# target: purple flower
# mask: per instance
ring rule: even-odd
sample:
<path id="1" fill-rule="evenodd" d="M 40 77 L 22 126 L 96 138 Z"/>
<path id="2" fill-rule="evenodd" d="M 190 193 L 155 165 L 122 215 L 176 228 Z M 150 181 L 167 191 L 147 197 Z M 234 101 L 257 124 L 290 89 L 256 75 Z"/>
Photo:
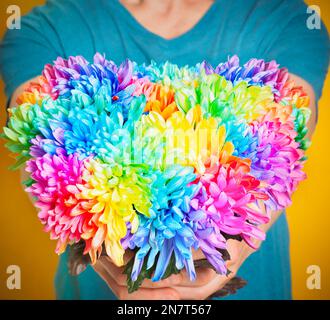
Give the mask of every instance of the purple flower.
<path id="1" fill-rule="evenodd" d="M 281 90 L 288 79 L 289 75 L 287 69 L 278 67 L 280 66 L 274 61 L 266 62 L 262 59 L 251 59 L 241 67 L 240 65 L 239 58 L 235 55 L 228 59 L 227 62 L 221 63 L 215 68 L 214 68 L 205 61 L 201 64 L 201 68 L 205 70 L 206 74 L 216 73 L 223 76 L 234 84 L 238 82 L 245 81 L 250 85 L 268 86 L 272 87 L 272 91 L 275 95 L 275 100 L 279 98 Z"/>
<path id="2" fill-rule="evenodd" d="M 278 120 L 273 120 L 269 121 L 266 117 L 262 122 L 254 121 L 251 125 L 252 133 L 257 139 L 257 144 L 250 148 L 250 151 L 244 154 L 252 160 L 251 169 L 251 173 L 258 179 L 267 184 L 264 190 L 270 198 L 264 202 L 269 210 L 281 210 L 291 204 L 291 196 L 297 187 L 298 183 L 306 178 L 302 170 L 303 151 L 299 147 L 299 143 L 295 141 L 297 134 L 292 121 L 288 121 L 284 124 Z"/>
<path id="3" fill-rule="evenodd" d="M 193 224 L 190 217 L 190 207 L 189 203 L 198 190 L 199 185 L 189 185 L 196 178 L 192 167 L 183 167 L 174 165 L 170 167 L 166 168 L 164 172 L 154 172 L 152 187 L 152 207 L 150 210 L 150 216 L 140 216 L 140 223 L 137 232 L 133 234 L 129 242 L 130 249 L 139 248 L 136 253 L 131 277 L 134 282 L 137 278 L 143 265 L 145 259 L 147 259 L 147 269 L 150 269 L 155 263 L 156 267 L 152 281 L 158 281 L 163 277 L 172 255 L 175 257 L 175 264 L 178 269 L 186 268 L 191 280 L 194 280 L 196 276 L 192 254 L 192 248 L 198 249 L 198 240 L 192 228 Z"/>
<path id="4" fill-rule="evenodd" d="M 44 70 L 43 74 L 53 88 L 54 92 L 61 96 L 67 97 L 76 91 L 86 94 L 96 100 L 100 99 L 99 96 L 108 104 L 125 103 L 129 103 L 128 99 L 131 97 L 134 90 L 133 82 L 136 77 L 133 73 L 133 63 L 128 59 L 118 67 L 111 61 L 106 60 L 101 54 L 94 55 L 94 63 L 90 63 L 81 56 L 71 57 L 67 59 L 57 58 L 53 65 L 47 64 Z"/>

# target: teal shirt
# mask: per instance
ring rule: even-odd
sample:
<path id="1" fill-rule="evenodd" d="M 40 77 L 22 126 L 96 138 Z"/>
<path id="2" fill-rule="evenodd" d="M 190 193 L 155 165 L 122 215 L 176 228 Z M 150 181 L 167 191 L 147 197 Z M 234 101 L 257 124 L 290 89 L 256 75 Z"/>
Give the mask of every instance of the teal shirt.
<path id="1" fill-rule="evenodd" d="M 116 0 L 49 0 L 46 5 L 36 8 L 21 20 L 21 29 L 8 31 L 0 45 L 0 71 L 4 81 L 8 99 L 19 85 L 41 73 L 44 65 L 54 60 L 59 56 L 82 55 L 90 60 L 96 52 L 105 53 L 107 58 L 119 63 L 128 58 L 140 63 L 153 61 L 160 62 L 168 60 L 179 65 L 193 64 L 206 60 L 215 65 L 232 55 L 237 54 L 243 63 L 252 58 L 274 59 L 293 73 L 303 78 L 313 86 L 317 100 L 321 96 L 323 83 L 329 63 L 329 39 L 327 31 L 323 23 L 320 29 L 309 29 L 306 23 L 309 16 L 306 5 L 300 0 L 216 0 L 200 21 L 189 31 L 171 40 L 167 40 L 147 30 Z M 240 269 L 239 274 L 248 281 L 248 285 L 229 299 L 291 299 L 291 289 L 289 249 L 289 239 L 285 215 L 283 214 L 267 234 L 267 239 L 259 251 L 253 254 Z M 57 297 L 61 299 L 115 299 L 114 295 L 104 282 L 90 267 L 78 277 L 69 276 L 67 269 L 67 257 L 65 253 L 61 258 L 55 281 Z"/>

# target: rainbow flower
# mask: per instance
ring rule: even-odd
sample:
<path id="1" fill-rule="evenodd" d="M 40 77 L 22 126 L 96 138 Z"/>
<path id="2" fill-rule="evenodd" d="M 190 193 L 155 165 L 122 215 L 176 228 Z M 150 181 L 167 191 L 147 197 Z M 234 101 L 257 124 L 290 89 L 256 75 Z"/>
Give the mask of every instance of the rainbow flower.
<path id="1" fill-rule="evenodd" d="M 54 65 L 46 64 L 43 75 L 52 87 L 53 93 L 61 96 L 66 97 L 77 91 L 86 94 L 97 101 L 99 95 L 103 96 L 106 100 L 107 104 L 114 104 L 119 103 L 123 104 L 128 103 L 135 88 L 129 85 L 133 82 L 133 63 L 128 60 L 118 67 L 111 61 L 108 61 L 98 53 L 94 57 L 94 64 L 91 64 L 81 56 L 71 57 L 67 60 L 59 57 L 54 63 Z"/>
<path id="2" fill-rule="evenodd" d="M 155 178 L 151 186 L 152 194 L 152 206 L 150 210 L 150 216 L 144 216 L 140 218 L 140 226 L 129 242 L 130 249 L 139 248 L 135 256 L 131 278 L 135 281 L 141 270 L 144 260 L 147 259 L 147 268 L 149 269 L 156 264 L 153 281 L 158 281 L 163 277 L 172 255 L 175 255 L 176 266 L 179 270 L 185 267 L 189 274 L 190 279 L 194 280 L 196 276 L 192 256 L 192 248 L 198 249 L 198 240 L 196 237 L 189 221 L 190 206 L 189 204 L 198 189 L 198 185 L 190 184 L 196 177 L 191 167 L 182 167 L 177 165 L 169 167 L 163 172 L 154 172 Z"/>
<path id="3" fill-rule="evenodd" d="M 139 96 L 143 94 L 147 99 L 147 103 L 144 111 L 147 112 L 153 111 L 158 113 L 162 115 L 166 120 L 174 112 L 178 111 L 175 101 L 175 94 L 174 90 L 167 86 L 159 84 L 155 84 L 149 81 L 145 81 L 144 79 L 140 79 L 135 82 L 135 90 L 134 95 Z"/>
<path id="4" fill-rule="evenodd" d="M 41 221 L 45 226 L 45 231 L 50 233 L 50 238 L 58 240 L 56 250 L 57 254 L 65 251 L 66 246 L 79 241 L 83 233 L 90 229 L 90 222 L 92 215 L 85 209 L 82 211 L 78 209 L 81 205 L 81 201 L 78 196 L 79 192 L 76 185 L 83 183 L 82 178 L 82 173 L 84 169 L 84 164 L 80 161 L 76 155 L 67 156 L 61 153 L 56 155 L 44 154 L 43 156 L 32 159 L 27 162 L 26 171 L 30 173 L 33 180 L 32 185 L 26 189 L 36 198 L 36 207 L 40 209 L 38 216 Z"/>
<path id="5" fill-rule="evenodd" d="M 251 168 L 252 174 L 258 179 L 266 183 L 265 191 L 270 198 L 265 202 L 269 208 L 273 210 L 281 210 L 291 204 L 291 195 L 295 190 L 299 182 L 305 179 L 305 175 L 302 170 L 303 150 L 299 150 L 299 143 L 295 141 L 297 133 L 294 129 L 294 123 L 289 121 L 285 123 L 274 120 L 268 122 L 266 117 L 262 122 L 256 121 L 251 124 L 251 128 L 254 135 L 257 139 L 257 144 L 251 148 L 250 153 L 245 155 L 252 159 Z"/>
<path id="6" fill-rule="evenodd" d="M 206 74 L 210 74 L 215 73 L 225 77 L 226 79 L 235 84 L 242 81 L 246 82 L 249 85 L 267 86 L 271 88 L 275 96 L 275 101 L 277 101 L 281 95 L 281 92 L 289 77 L 287 69 L 278 67 L 280 66 L 274 61 L 266 62 L 264 60 L 252 58 L 242 66 L 240 66 L 239 58 L 235 55 L 228 58 L 227 62 L 221 63 L 215 68 L 214 68 L 205 61 L 201 64 L 201 68 L 205 70 Z"/>
<path id="7" fill-rule="evenodd" d="M 80 192 L 80 199 L 85 201 L 92 205 L 90 213 L 100 214 L 98 221 L 103 226 L 94 234 L 85 234 L 81 237 L 87 240 L 93 237 L 92 244 L 92 248 L 96 250 L 102 247 L 103 241 L 107 253 L 118 266 L 123 265 L 123 258 L 124 250 L 120 241 L 126 236 L 127 230 L 126 224 L 130 222 L 132 234 L 136 231 L 139 223 L 138 212 L 141 216 L 150 214 L 149 209 L 151 205 L 150 199 L 151 193 L 149 185 L 151 181 L 143 172 L 148 168 L 142 165 L 122 166 L 116 163 L 111 164 L 105 163 L 92 159 L 88 159 L 85 163 L 85 169 L 82 173 L 82 178 L 85 183 L 76 185 Z"/>
<path id="8" fill-rule="evenodd" d="M 224 164 L 217 163 L 216 161 L 211 162 L 205 173 L 199 176 L 198 181 L 203 185 L 198 195 L 192 200 L 191 205 L 195 210 L 199 209 L 205 212 L 207 222 L 219 229 L 220 232 L 230 235 L 239 235 L 252 246 L 251 238 L 255 238 L 264 240 L 265 234 L 259 230 L 257 226 L 261 224 L 267 223 L 269 219 L 258 205 L 258 200 L 267 200 L 268 196 L 264 193 L 260 187 L 260 181 L 250 174 L 250 165 L 249 161 L 243 161 L 233 157 L 228 163 Z M 207 258 L 208 256 L 208 250 L 201 247 Z"/>

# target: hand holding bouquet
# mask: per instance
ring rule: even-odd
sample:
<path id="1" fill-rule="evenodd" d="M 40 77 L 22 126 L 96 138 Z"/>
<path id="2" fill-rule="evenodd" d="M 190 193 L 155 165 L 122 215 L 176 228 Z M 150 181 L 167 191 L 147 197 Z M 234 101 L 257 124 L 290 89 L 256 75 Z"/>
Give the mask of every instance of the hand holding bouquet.
<path id="1" fill-rule="evenodd" d="M 304 152 L 308 146 L 306 123 L 309 117 L 308 98 L 301 87 L 297 87 L 290 79 L 286 69 L 280 69 L 276 63 L 253 59 L 241 66 L 236 56 L 214 68 L 205 61 L 192 67 L 179 67 L 171 63 L 143 65 L 127 60 L 119 66 L 96 53 L 92 64 L 80 56 L 56 60 L 53 65 L 46 65 L 42 76 L 30 84 L 19 98 L 17 106 L 9 110 L 10 118 L 4 133 L 8 147 L 16 156 L 15 169 L 23 165 L 31 177 L 26 182 L 27 190 L 36 200 L 35 204 L 39 211 L 39 218 L 52 239 L 57 239 L 56 252 L 60 254 L 66 250 L 67 244 L 93 264 L 104 253 L 118 266 L 122 266 L 124 253 L 131 249 L 135 254 L 126 267 L 129 292 L 136 290 L 145 277 L 157 282 L 185 268 L 192 282 L 196 277 L 192 250 L 201 250 L 210 265 L 220 274 L 226 274 L 227 243 L 230 238 L 245 242 L 252 247 L 254 239 L 265 240 L 265 235 L 259 227 L 268 222 L 272 212 L 282 210 L 291 203 L 291 196 L 305 175 L 302 170 L 305 158 Z"/>

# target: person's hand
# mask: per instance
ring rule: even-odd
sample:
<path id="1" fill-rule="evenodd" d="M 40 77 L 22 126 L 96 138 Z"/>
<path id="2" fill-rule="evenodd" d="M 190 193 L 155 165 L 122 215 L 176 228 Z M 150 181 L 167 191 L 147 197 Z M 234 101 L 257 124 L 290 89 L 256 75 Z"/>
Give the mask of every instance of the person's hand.
<path id="1" fill-rule="evenodd" d="M 196 280 L 191 282 L 185 270 L 176 275 L 172 275 L 166 279 L 157 282 L 153 282 L 149 279 L 145 279 L 139 289 L 133 293 L 129 294 L 127 290 L 126 277 L 123 273 L 123 267 L 119 268 L 114 265 L 109 257 L 105 256 L 101 257 L 94 266 L 95 271 L 100 275 L 119 299 L 124 300 L 134 299 L 145 300 L 175 300 L 179 299 L 196 300 L 202 300 L 207 298 L 222 287 L 235 276 L 239 268 L 244 261 L 253 251 L 245 242 L 239 242 L 235 240 L 228 240 L 228 250 L 231 256 L 231 260 L 227 261 L 227 266 L 231 273 L 227 276 L 217 274 L 213 269 L 201 267 L 196 269 Z M 204 255 L 199 251 L 194 252 L 194 260 L 204 259 Z M 126 255 L 124 259 L 126 263 L 131 257 L 131 255 Z"/>
<path id="2" fill-rule="evenodd" d="M 127 276 L 123 272 L 125 267 L 118 267 L 112 263 L 111 259 L 107 256 L 101 256 L 93 266 L 94 269 L 99 275 L 107 284 L 119 300 L 171 300 L 180 299 L 177 293 L 168 283 L 166 286 L 164 281 L 168 281 L 169 279 L 158 282 L 153 282 L 146 278 L 140 288 L 136 291 L 130 294 L 128 293 L 128 289 L 126 284 L 126 280 Z M 124 258 L 124 263 L 127 263 L 133 256 L 131 252 L 126 252 Z"/>
<path id="3" fill-rule="evenodd" d="M 231 258 L 225 263 L 229 271 L 230 269 L 230 275 L 218 275 L 212 268 L 196 268 L 196 281 L 194 282 L 189 281 L 186 271 L 182 271 L 179 275 L 180 277 L 180 281 L 171 287 L 179 294 L 179 299 L 203 300 L 207 298 L 217 291 L 221 289 L 232 279 L 236 276 L 237 272 L 242 264 L 254 250 L 243 241 L 240 242 L 236 240 L 229 239 L 227 243 L 227 247 Z M 199 250 L 197 253 L 197 259 L 201 259 L 203 255 Z"/>

